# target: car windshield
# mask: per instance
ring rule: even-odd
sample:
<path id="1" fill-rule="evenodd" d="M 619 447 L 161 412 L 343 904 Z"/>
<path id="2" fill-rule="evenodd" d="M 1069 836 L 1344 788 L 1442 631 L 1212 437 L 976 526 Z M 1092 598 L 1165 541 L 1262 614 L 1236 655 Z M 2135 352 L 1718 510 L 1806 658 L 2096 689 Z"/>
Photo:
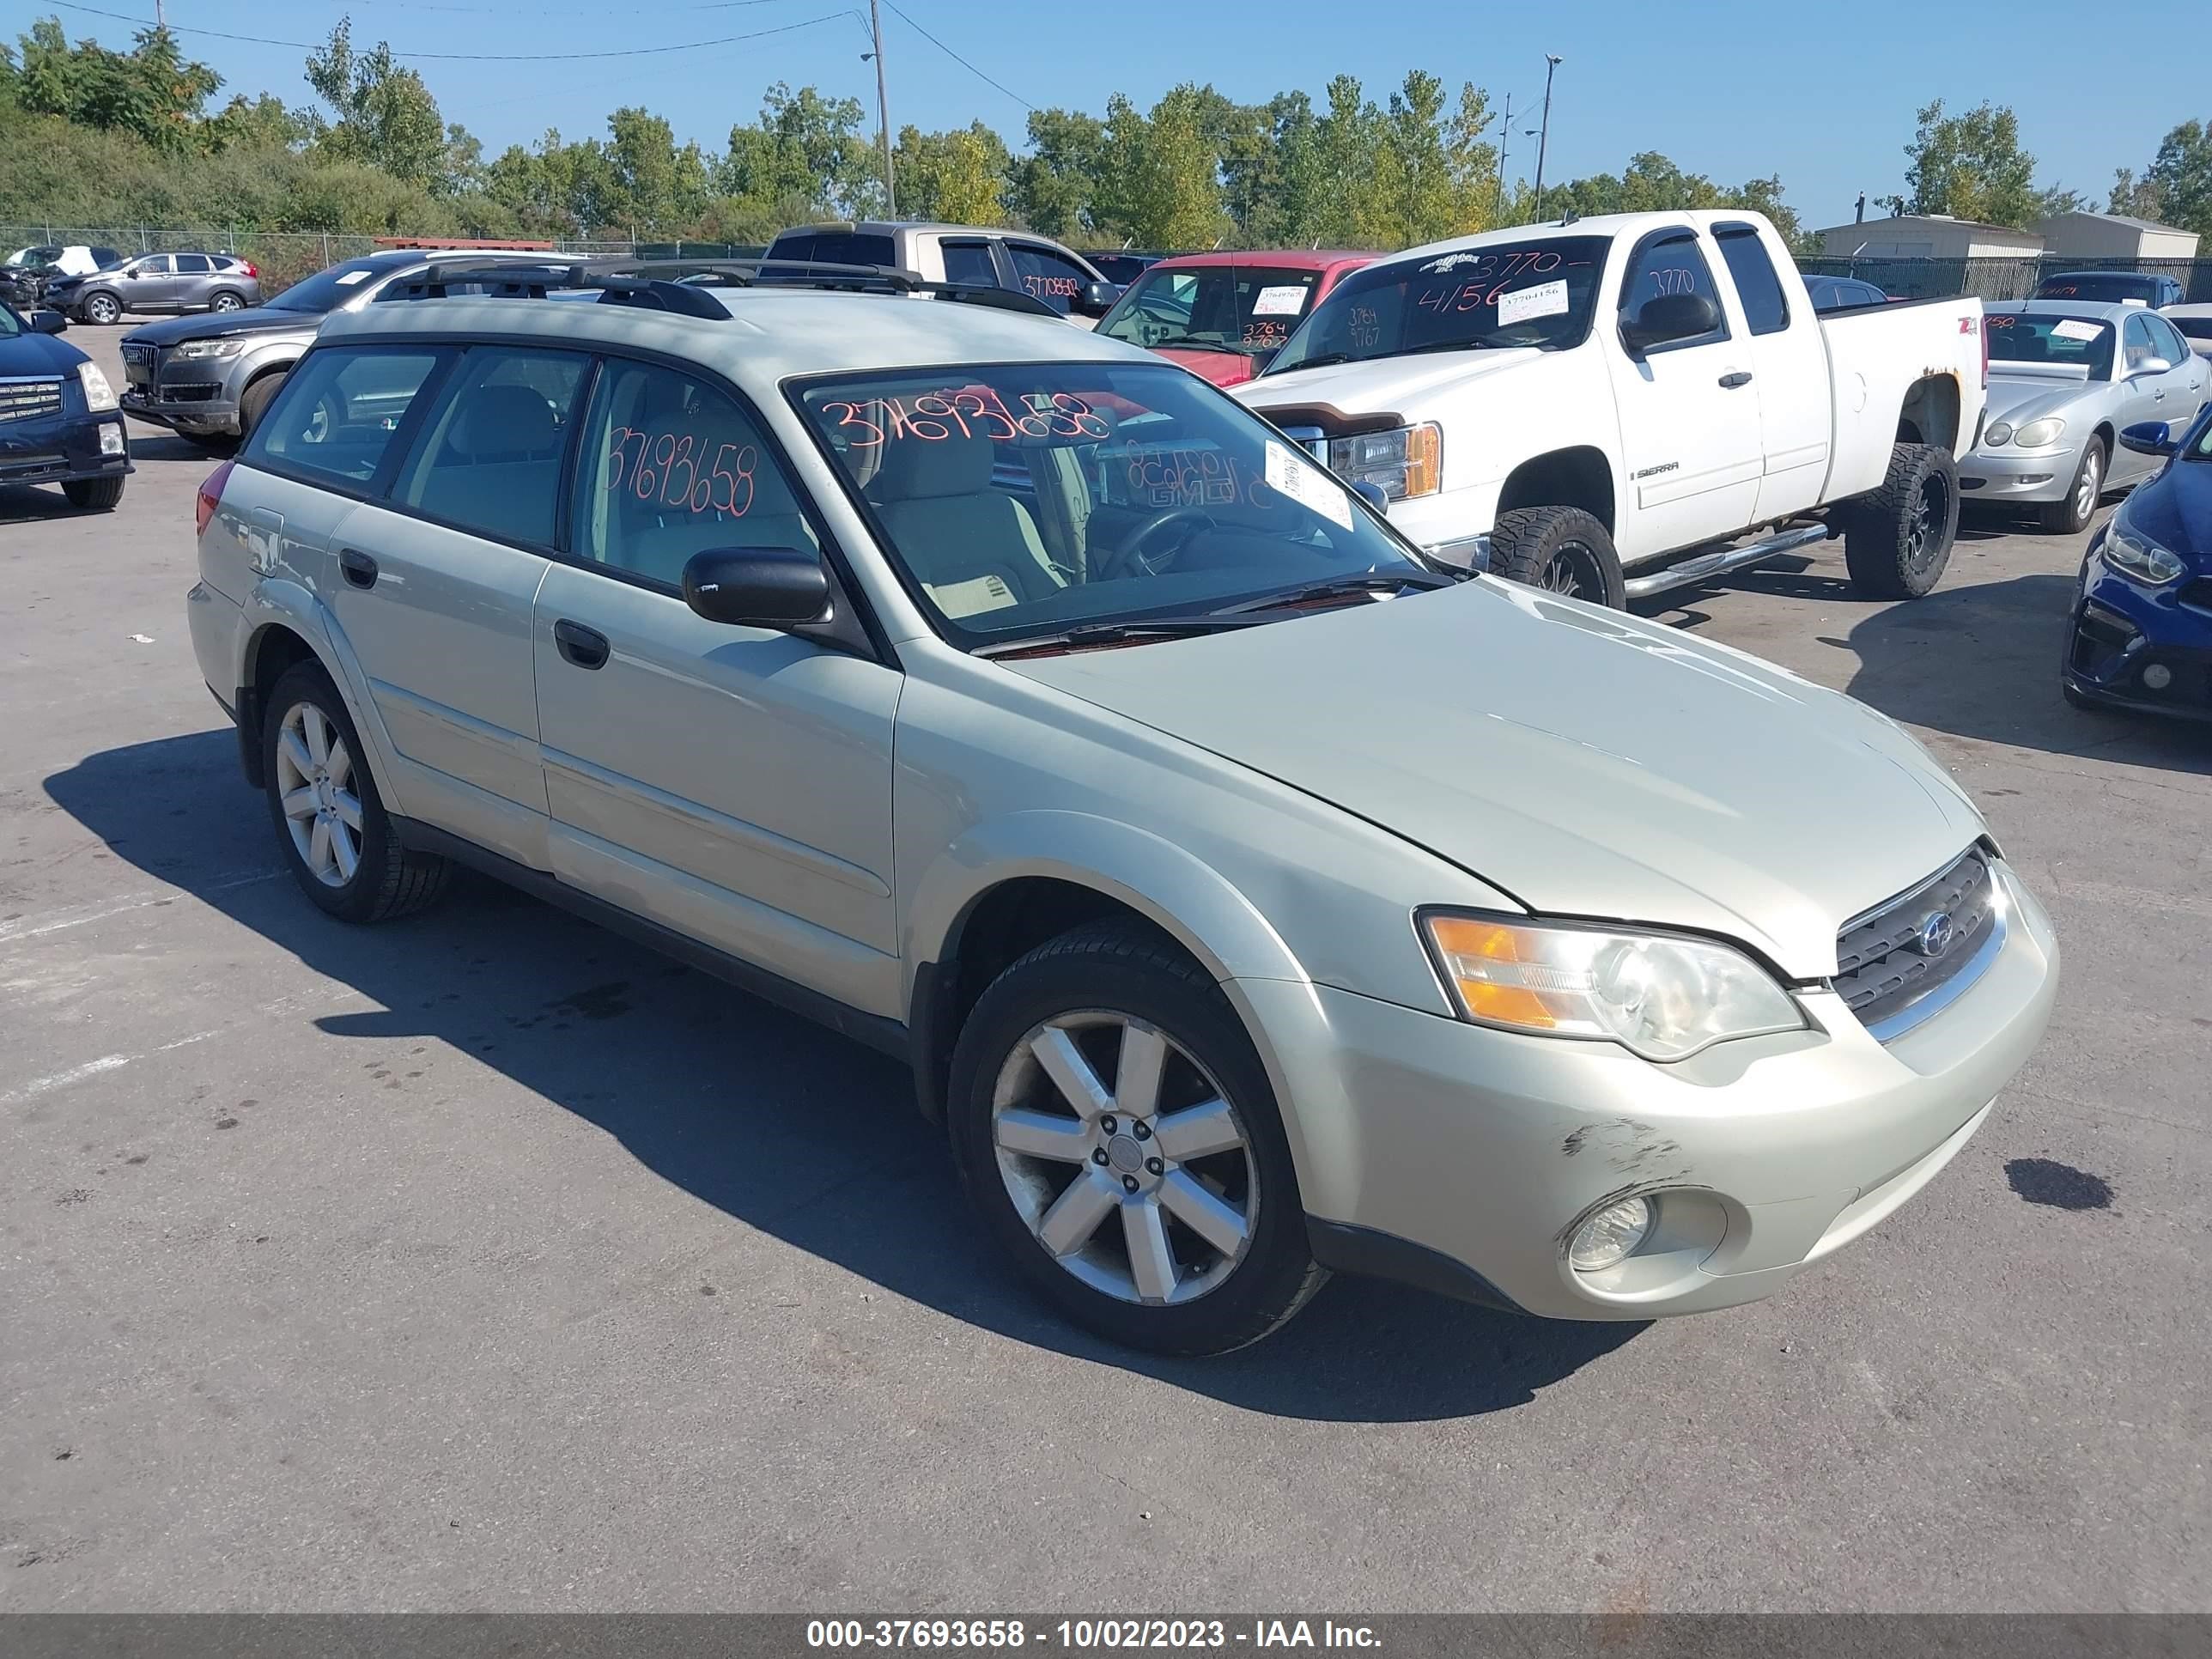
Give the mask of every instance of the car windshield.
<path id="1" fill-rule="evenodd" d="M 265 304 L 270 308 L 314 313 L 328 313 L 359 295 L 362 286 L 392 268 L 393 262 L 363 259 L 340 263 L 289 287 Z"/>
<path id="2" fill-rule="evenodd" d="M 1269 365 L 1269 374 L 1327 362 L 1362 360 L 1415 351 L 1519 346 L 1559 349 L 1579 343 L 1588 334 L 1608 242 L 1603 237 L 1558 237 L 1522 243 L 1506 243 L 1417 259 L 1402 259 L 1365 267 L 1341 281 Z"/>
<path id="3" fill-rule="evenodd" d="M 1154 268 L 1139 278 L 1099 325 L 1097 332 L 1148 348 L 1187 349 L 1254 355 L 1279 349 L 1305 316 L 1321 281 L 1321 272 L 1265 265 L 1224 264 L 1171 270 Z"/>
<path id="4" fill-rule="evenodd" d="M 2115 331 L 2110 324 L 2093 319 L 2000 313 L 1984 317 L 1984 331 L 1991 362 L 2083 367 L 2091 380 L 2107 378 L 2114 356 Z"/>
<path id="5" fill-rule="evenodd" d="M 1249 411 L 1194 376 L 1168 364 L 1081 362 L 888 372 L 808 380 L 798 398 L 807 421 L 871 518 L 904 580 L 952 641 L 969 648 L 1082 627 L 1218 614 L 1224 606 L 1372 573 L 1421 580 L 1427 568 L 1340 481 Z"/>
<path id="6" fill-rule="evenodd" d="M 2153 278 L 2141 275 L 2088 273 L 2065 276 L 2047 280 L 2037 288 L 2036 299 L 2075 299 L 2110 303 L 2132 300 L 2145 301 L 2152 296 L 2155 285 Z"/>

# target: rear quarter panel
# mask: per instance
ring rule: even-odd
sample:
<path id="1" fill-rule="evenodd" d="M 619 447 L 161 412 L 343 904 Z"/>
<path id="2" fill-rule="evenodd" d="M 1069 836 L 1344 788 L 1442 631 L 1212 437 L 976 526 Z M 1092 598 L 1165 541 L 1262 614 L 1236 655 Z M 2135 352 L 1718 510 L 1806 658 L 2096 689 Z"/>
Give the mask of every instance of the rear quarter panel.
<path id="1" fill-rule="evenodd" d="M 1925 379 L 1945 379 L 1956 389 L 1958 426 L 1948 447 L 1957 458 L 1972 449 L 1985 401 L 1982 370 L 1982 303 L 1978 297 L 1958 297 L 1936 301 L 1898 303 L 1821 316 L 1818 321 L 1830 362 L 1834 441 L 1831 472 L 1823 502 L 1831 502 L 1875 489 L 1885 478 L 1908 392 Z"/>

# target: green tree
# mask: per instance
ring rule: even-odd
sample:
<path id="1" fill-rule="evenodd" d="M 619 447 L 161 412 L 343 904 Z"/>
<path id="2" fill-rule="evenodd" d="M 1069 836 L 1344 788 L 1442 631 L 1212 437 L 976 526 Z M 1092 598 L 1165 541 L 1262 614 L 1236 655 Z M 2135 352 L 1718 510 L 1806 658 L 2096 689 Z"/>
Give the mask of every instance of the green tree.
<path id="1" fill-rule="evenodd" d="M 2114 180 L 2105 210 L 2111 214 L 2159 221 L 2163 209 L 2158 187 L 2147 178 L 2139 179 L 2132 168 L 2122 167 L 2115 170 Z"/>
<path id="2" fill-rule="evenodd" d="M 2146 176 L 2146 183 L 2154 191 L 2158 216 L 2164 222 L 2212 239 L 2212 123 L 2191 119 L 2175 126 L 2166 136 Z"/>
<path id="3" fill-rule="evenodd" d="M 1012 215 L 1036 232 L 1064 240 L 1084 237 L 1094 228 L 1093 210 L 1103 157 L 1105 124 L 1100 118 L 1080 112 L 1055 108 L 1032 112 L 1026 125 L 1030 154 L 1008 161 L 1006 204 Z"/>
<path id="4" fill-rule="evenodd" d="M 965 128 L 926 134 L 910 125 L 901 131 L 894 153 L 894 173 L 902 215 L 965 224 L 997 225 L 1006 222 L 1005 199 L 1011 158 L 1004 140 L 980 118 Z"/>
<path id="5" fill-rule="evenodd" d="M 617 110 L 609 118 L 610 139 L 604 150 L 612 198 L 602 210 L 637 227 L 635 234 L 649 240 L 676 236 L 700 212 L 711 191 L 708 162 L 696 143 L 678 147 L 669 121 L 634 106 Z"/>
<path id="6" fill-rule="evenodd" d="M 387 44 L 381 41 L 368 52 L 356 52 L 350 39 L 350 19 L 341 19 L 323 48 L 307 59 L 305 78 L 335 114 L 319 144 L 332 159 L 362 161 L 410 185 L 428 185 L 441 179 L 447 157 L 447 131 L 436 102 L 416 71 L 398 65 Z"/>
<path id="7" fill-rule="evenodd" d="M 1916 137 L 1905 148 L 1911 162 L 1906 173 L 1908 210 L 1919 214 L 1937 214 L 2024 228 L 2044 211 L 2044 203 L 2033 185 L 2034 158 L 2021 148 L 2017 118 L 2010 108 L 1984 102 L 1959 115 L 1947 115 L 1941 99 L 1917 112 Z"/>
<path id="8" fill-rule="evenodd" d="M 319 136 L 321 123 L 313 112 L 296 112 L 288 108 L 278 96 L 264 93 L 251 101 L 242 94 L 235 95 L 222 110 L 205 121 L 200 135 L 202 145 L 211 153 L 238 149 L 252 150 L 291 150 L 302 147 Z"/>
<path id="9" fill-rule="evenodd" d="M 9 74 L 15 104 L 26 112 L 54 115 L 94 129 L 128 131 L 163 151 L 182 152 L 197 147 L 202 106 L 222 85 L 221 76 L 207 65 L 183 58 L 174 36 L 163 28 L 139 30 L 131 53 L 116 53 L 88 39 L 70 46 L 57 19 L 37 19 L 28 33 L 20 37 L 21 66 Z"/>
<path id="10" fill-rule="evenodd" d="M 882 205 L 876 149 L 864 135 L 862 109 L 857 99 L 829 99 L 811 85 L 793 92 L 781 81 L 767 90 L 758 123 L 731 129 L 728 149 L 717 172 L 716 182 L 722 192 L 761 203 L 803 202 L 805 214 L 860 216 Z"/>

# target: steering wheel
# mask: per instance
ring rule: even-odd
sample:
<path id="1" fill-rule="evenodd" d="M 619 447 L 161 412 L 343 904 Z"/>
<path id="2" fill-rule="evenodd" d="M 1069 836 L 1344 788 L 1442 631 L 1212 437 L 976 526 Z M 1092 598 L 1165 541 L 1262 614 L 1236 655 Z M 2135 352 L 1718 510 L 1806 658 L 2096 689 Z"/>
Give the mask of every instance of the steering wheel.
<path id="1" fill-rule="evenodd" d="M 1215 521 L 1202 509 L 1194 507 L 1178 507 L 1164 510 L 1146 520 L 1101 560 L 1096 574 L 1099 580 L 1111 580 L 1129 573 L 1131 567 L 1146 574 L 1158 574 L 1173 563 L 1199 530 L 1215 527 Z M 1172 549 L 1156 559 L 1144 557 L 1145 544 L 1170 526 L 1184 523 L 1189 526 Z"/>

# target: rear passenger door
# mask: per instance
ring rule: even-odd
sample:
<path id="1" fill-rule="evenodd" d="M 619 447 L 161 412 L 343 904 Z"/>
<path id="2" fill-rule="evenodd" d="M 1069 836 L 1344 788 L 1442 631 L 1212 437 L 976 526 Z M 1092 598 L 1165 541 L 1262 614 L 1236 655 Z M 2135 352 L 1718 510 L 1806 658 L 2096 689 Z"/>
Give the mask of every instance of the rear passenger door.
<path id="1" fill-rule="evenodd" d="M 720 546 L 822 548 L 826 534 L 806 510 L 754 411 L 724 387 L 671 368 L 608 358 L 580 428 L 566 560 L 549 571 L 536 605 L 536 679 L 554 872 L 562 881 L 843 1003 L 896 1018 L 900 1012 L 890 842 L 891 735 L 902 677 L 885 665 L 780 631 L 708 623 L 681 598 L 682 571 L 693 554 Z"/>
<path id="2" fill-rule="evenodd" d="M 430 392 L 393 416 L 394 376 L 382 365 L 359 376 L 374 422 L 404 432 L 404 461 L 387 470 L 384 500 L 366 501 L 335 537 L 326 594 L 367 672 L 377 711 L 398 757 L 403 810 L 532 868 L 547 868 L 532 639 L 532 605 L 557 544 L 565 450 L 592 362 L 586 355 L 524 346 L 477 345 L 457 355 Z M 296 380 L 325 354 L 313 353 L 294 375 Z"/>
<path id="3" fill-rule="evenodd" d="M 174 272 L 171 304 L 179 310 L 204 309 L 212 291 L 214 264 L 209 256 L 203 254 L 177 254 L 173 258 Z"/>
<path id="4" fill-rule="evenodd" d="M 1829 369 L 1819 326 L 1807 303 L 1804 315 L 1795 314 L 1789 289 L 1779 275 L 1776 256 L 1752 222 L 1715 224 L 1712 232 L 1734 284 L 1747 330 L 1747 380 L 1734 388 L 1735 397 L 1756 402 L 1760 434 L 1761 474 L 1754 512 L 1759 520 L 1778 519 L 1809 509 L 1819 502 L 1827 473 L 1831 434 L 1831 401 L 1818 392 L 1826 386 Z"/>

